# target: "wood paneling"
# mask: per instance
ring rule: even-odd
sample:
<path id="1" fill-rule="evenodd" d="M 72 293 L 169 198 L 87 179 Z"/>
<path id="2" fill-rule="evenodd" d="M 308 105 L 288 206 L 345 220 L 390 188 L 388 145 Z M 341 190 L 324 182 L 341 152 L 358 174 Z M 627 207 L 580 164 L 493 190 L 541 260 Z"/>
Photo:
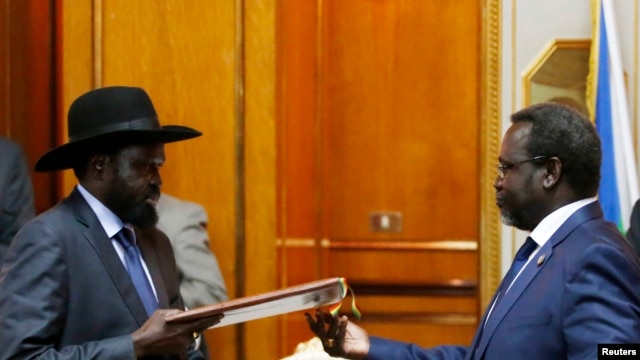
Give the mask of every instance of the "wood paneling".
<path id="1" fill-rule="evenodd" d="M 450 2 L 397 0 L 393 1 L 356 0 L 347 2 L 325 1 L 279 2 L 278 64 L 279 184 L 278 212 L 281 216 L 278 229 L 281 240 L 282 283 L 287 285 L 324 277 L 345 276 L 365 305 L 362 324 L 369 333 L 427 345 L 446 343 L 470 344 L 477 321 L 479 257 L 476 244 L 480 242 L 480 185 L 476 180 L 480 171 L 480 3 L 470 0 Z M 283 328 L 286 349 L 292 350 L 296 343 L 312 337 L 300 315 L 290 314 Z M 371 227 L 371 214 L 381 212 L 400 213 L 402 227 L 397 231 L 374 231 Z M 451 249 L 440 248 L 441 243 L 453 244 Z"/>
<path id="2" fill-rule="evenodd" d="M 94 82 L 94 43 L 99 41 L 94 35 L 94 12 L 93 1 L 77 1 L 73 2 L 59 2 L 60 10 L 57 14 L 57 23 L 59 24 L 57 53 L 58 67 L 59 72 L 57 76 L 58 85 L 57 90 L 58 108 L 55 127 L 57 132 L 56 145 L 66 143 L 68 139 L 67 117 L 68 109 L 72 101 L 80 95 L 92 89 L 96 86 Z M 77 182 L 72 170 L 66 170 L 60 173 L 61 185 L 56 189 L 57 199 L 65 197 Z"/>
<path id="3" fill-rule="evenodd" d="M 317 38 L 317 4 L 315 0 L 297 1 L 282 1 L 278 1 L 277 41 L 277 85 L 278 145 L 278 232 L 282 238 L 312 238 L 318 235 L 321 227 L 318 214 L 318 189 L 321 180 L 318 155 L 319 145 L 314 140 L 318 137 L 319 127 L 316 115 L 318 77 L 317 64 L 318 49 Z"/>
<path id="4" fill-rule="evenodd" d="M 243 2 L 242 30 L 243 34 L 243 67 L 244 75 L 243 92 L 244 98 L 243 103 L 245 138 L 244 147 L 245 185 L 244 189 L 245 205 L 245 235 L 244 278 L 246 296 L 277 289 L 276 238 L 276 152 L 275 85 L 276 74 L 275 57 L 275 0 L 253 0 Z M 279 342 L 272 335 L 276 331 L 279 319 L 273 317 L 261 320 L 249 322 L 244 325 L 244 359 L 277 358 L 279 353 Z"/>
<path id="5" fill-rule="evenodd" d="M 31 168 L 31 176 L 34 188 L 35 204 L 38 213 L 47 209 L 56 202 L 55 192 L 56 176 L 48 173 L 34 173 L 33 168 L 38 158 L 53 145 L 55 132 L 50 131 L 54 126 L 56 105 L 53 91 L 55 87 L 54 73 L 55 69 L 54 53 L 55 41 L 55 9 L 53 1 L 25 0 L 1 0 L 0 5 L 0 80 L 0 134 L 21 144 Z"/>
<path id="6" fill-rule="evenodd" d="M 447 284 L 452 282 L 465 283 L 477 283 L 477 253 L 473 251 L 435 251 L 403 250 L 397 251 L 392 249 L 380 250 L 347 250 L 333 249 L 327 252 L 325 275 L 330 277 L 337 276 L 347 277 L 350 283 L 379 284 L 415 284 L 434 285 Z"/>
<path id="7" fill-rule="evenodd" d="M 429 322 L 405 321 L 401 323 L 397 321 L 391 321 L 385 322 L 381 321 L 376 323 L 366 322 L 361 324 L 370 334 L 374 334 L 378 336 L 390 338 L 398 338 L 398 334 L 402 334 L 402 341 L 415 343 L 424 347 L 428 347 L 440 345 L 457 345 L 468 346 L 475 332 L 477 325 L 475 322 L 466 322 L 466 324 L 452 325 L 454 324 L 438 324 L 431 321 Z"/>
<path id="8" fill-rule="evenodd" d="M 478 53 L 479 6 L 476 1 L 361 1 L 350 1 L 348 6 L 338 2 L 323 2 L 321 76 L 322 125 L 323 219 L 325 236 L 329 238 L 393 238 L 435 240 L 446 239 L 478 239 L 479 186 L 468 181 L 477 178 L 479 171 L 477 156 L 479 150 Z M 372 233 L 369 229 L 369 214 L 375 211 L 399 211 L 402 215 L 403 229 L 401 233 Z"/>
<path id="9" fill-rule="evenodd" d="M 283 240 L 279 245 L 279 268 L 278 277 L 280 288 L 319 279 L 321 259 L 318 255 L 321 232 L 320 203 L 322 194 L 318 190 L 322 180 L 319 160 L 320 146 L 317 140 L 320 131 L 317 115 L 318 59 L 319 55 L 318 38 L 318 2 L 314 0 L 298 1 L 280 1 L 277 8 L 276 79 L 278 173 L 277 191 L 278 237 Z M 298 343 L 308 340 L 313 336 L 301 311 L 281 317 L 278 332 L 280 356 L 292 353 Z"/>

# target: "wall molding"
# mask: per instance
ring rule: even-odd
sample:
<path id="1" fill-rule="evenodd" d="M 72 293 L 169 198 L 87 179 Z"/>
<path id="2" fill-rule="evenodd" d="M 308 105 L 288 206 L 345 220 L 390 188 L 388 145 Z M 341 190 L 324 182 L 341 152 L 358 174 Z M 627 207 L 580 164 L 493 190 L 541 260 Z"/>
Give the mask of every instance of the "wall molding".
<path id="1" fill-rule="evenodd" d="M 501 254 L 500 219 L 499 212 L 495 204 L 493 184 L 497 175 L 494 165 L 499 151 L 500 135 L 500 117 L 501 111 L 500 96 L 501 92 L 500 81 L 501 66 L 500 62 L 501 50 L 500 26 L 502 19 L 502 12 L 499 0 L 483 0 L 482 44 L 481 99 L 481 166 L 480 181 L 481 185 L 480 232 L 480 313 L 487 307 L 500 280 L 501 276 L 500 262 Z"/>

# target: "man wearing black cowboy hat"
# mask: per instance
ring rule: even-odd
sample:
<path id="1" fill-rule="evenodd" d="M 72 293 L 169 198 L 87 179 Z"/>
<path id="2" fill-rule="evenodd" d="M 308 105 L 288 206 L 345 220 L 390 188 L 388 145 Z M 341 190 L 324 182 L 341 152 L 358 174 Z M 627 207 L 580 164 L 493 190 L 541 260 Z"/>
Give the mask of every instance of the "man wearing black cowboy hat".
<path id="1" fill-rule="evenodd" d="M 154 207 L 160 195 L 161 178 L 158 169 L 165 162 L 164 144 L 189 139 L 202 135 L 198 131 L 182 126 L 160 126 L 152 102 L 144 90 L 130 87 L 108 87 L 91 91 L 77 98 L 70 108 L 68 118 L 69 142 L 44 154 L 36 164 L 36 171 L 52 171 L 72 168 L 79 183 L 69 196 L 54 207 L 26 224 L 14 238 L 0 273 L 0 359 L 52 358 L 61 359 L 196 359 L 199 352 L 190 349 L 195 334 L 218 322 L 218 317 L 176 324 L 166 323 L 165 317 L 184 308 L 179 292 L 178 278 L 171 245 L 165 234 L 156 229 L 157 214 Z"/>

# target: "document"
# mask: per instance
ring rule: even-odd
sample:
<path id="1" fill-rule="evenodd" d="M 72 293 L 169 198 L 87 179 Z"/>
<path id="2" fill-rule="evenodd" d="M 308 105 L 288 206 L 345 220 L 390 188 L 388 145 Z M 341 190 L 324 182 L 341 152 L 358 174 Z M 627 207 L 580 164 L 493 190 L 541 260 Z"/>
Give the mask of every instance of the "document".
<path id="1" fill-rule="evenodd" d="M 257 295 L 240 298 L 193 309 L 180 313 L 167 316 L 166 321 L 171 324 L 219 314 L 225 314 L 220 322 L 210 328 L 215 328 L 262 318 L 340 303 L 345 297 L 347 290 L 347 286 L 344 278 L 337 277 L 320 280 Z"/>

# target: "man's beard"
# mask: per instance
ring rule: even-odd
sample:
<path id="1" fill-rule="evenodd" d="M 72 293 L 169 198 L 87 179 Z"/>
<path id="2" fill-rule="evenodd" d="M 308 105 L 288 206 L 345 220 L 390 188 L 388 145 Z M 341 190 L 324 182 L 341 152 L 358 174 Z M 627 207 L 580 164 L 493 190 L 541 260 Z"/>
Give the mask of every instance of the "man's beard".
<path id="1" fill-rule="evenodd" d="M 148 194 L 141 199 L 131 200 L 131 197 L 121 192 L 115 191 L 107 198 L 107 206 L 125 223 L 129 223 L 140 228 L 147 228 L 155 226 L 158 221 L 158 216 L 156 208 L 153 205 L 146 201 L 152 194 Z M 149 193 L 159 193 L 159 188 L 157 191 L 152 189 Z M 118 187 L 113 188 L 118 189 Z"/>
<path id="2" fill-rule="evenodd" d="M 501 220 L 504 225 L 508 226 L 512 226 L 517 227 L 516 225 L 517 221 L 512 215 L 507 213 L 508 214 L 501 214 Z"/>
<path id="3" fill-rule="evenodd" d="M 156 225 L 158 221 L 158 215 L 156 210 L 154 206 L 146 202 L 144 202 L 136 205 L 128 207 L 122 214 L 120 217 L 123 222 L 132 224 L 140 228 L 147 228 L 152 227 Z"/>
<path id="4" fill-rule="evenodd" d="M 531 219 L 531 214 L 529 211 L 523 212 L 519 212 L 509 211 L 511 212 L 501 211 L 501 220 L 504 225 L 511 226 L 521 230 L 527 231 L 531 231 L 534 226 L 530 226 L 530 221 L 527 219 Z"/>

